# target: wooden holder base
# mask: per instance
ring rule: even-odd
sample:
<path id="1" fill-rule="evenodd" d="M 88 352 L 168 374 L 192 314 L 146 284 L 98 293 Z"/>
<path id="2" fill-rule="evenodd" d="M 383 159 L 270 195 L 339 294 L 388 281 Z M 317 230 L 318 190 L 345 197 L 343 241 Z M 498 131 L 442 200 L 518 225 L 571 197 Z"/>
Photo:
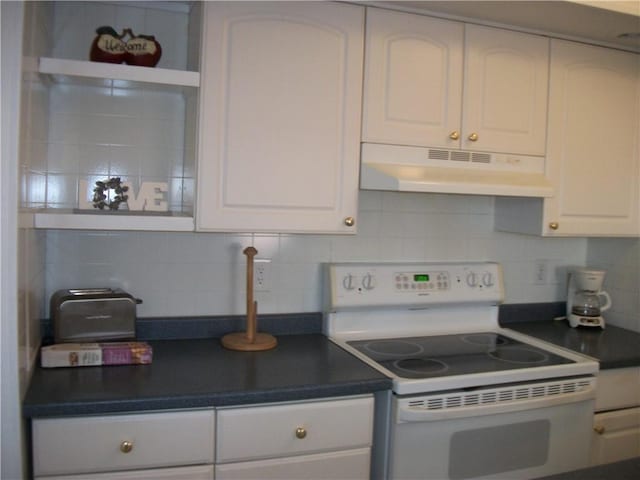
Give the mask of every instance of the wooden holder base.
<path id="1" fill-rule="evenodd" d="M 250 342 L 246 332 L 237 332 L 228 334 L 222 337 L 221 342 L 224 347 L 231 350 L 244 351 L 262 351 L 271 349 L 277 347 L 277 342 L 276 338 L 269 334 L 265 333 L 256 333 L 254 341 Z"/>

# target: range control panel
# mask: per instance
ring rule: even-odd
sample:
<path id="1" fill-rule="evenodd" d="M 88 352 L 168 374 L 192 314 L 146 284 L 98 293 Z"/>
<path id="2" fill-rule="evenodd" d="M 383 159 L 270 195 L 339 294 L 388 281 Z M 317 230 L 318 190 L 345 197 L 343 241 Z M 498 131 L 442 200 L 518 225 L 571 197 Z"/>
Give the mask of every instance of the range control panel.
<path id="1" fill-rule="evenodd" d="M 490 262 L 481 263 L 461 263 L 385 264 L 351 263 L 329 264 L 327 277 L 328 307 L 334 309 L 356 307 L 378 306 L 419 305 L 476 302 L 485 303 L 500 303 L 504 297 L 502 270 L 499 264 Z"/>

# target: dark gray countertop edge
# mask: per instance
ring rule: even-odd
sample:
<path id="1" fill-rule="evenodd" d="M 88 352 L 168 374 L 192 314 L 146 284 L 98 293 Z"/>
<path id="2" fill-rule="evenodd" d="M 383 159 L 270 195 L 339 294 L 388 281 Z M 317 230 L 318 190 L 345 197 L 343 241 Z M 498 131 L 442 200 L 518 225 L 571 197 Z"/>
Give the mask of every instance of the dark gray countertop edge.
<path id="1" fill-rule="evenodd" d="M 150 398 L 139 398 L 122 401 L 114 400 L 48 404 L 38 405 L 25 405 L 22 412 L 24 417 L 45 417 L 77 415 L 99 415 L 113 413 L 122 413 L 136 411 L 153 411 L 175 409 L 190 409 L 245 405 L 262 403 L 303 400 L 328 397 L 359 395 L 373 393 L 390 389 L 392 385 L 391 379 L 377 379 L 339 384 L 298 386 L 287 388 L 279 388 L 271 390 L 251 390 L 216 393 L 201 395 L 191 395 Z"/>

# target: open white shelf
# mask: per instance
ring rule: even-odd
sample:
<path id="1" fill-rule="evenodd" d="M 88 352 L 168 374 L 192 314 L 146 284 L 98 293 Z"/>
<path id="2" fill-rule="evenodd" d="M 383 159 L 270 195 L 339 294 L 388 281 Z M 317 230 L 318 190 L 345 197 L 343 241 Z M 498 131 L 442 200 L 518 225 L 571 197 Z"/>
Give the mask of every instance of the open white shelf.
<path id="1" fill-rule="evenodd" d="M 82 61 L 41 57 L 39 63 L 39 73 L 51 75 L 56 82 L 67 83 L 78 82 L 78 79 L 90 80 L 97 84 L 112 85 L 124 88 L 128 87 L 130 83 L 142 83 L 156 85 L 161 87 L 180 88 L 197 88 L 200 84 L 200 72 L 185 71 L 170 69 L 144 67 L 86 61 Z"/>
<path id="2" fill-rule="evenodd" d="M 93 214 L 75 213 L 68 210 L 62 210 L 48 209 L 34 214 L 34 228 L 61 229 L 100 230 L 127 230 L 150 231 L 194 231 L 194 220 L 192 216 L 179 214 L 167 215 L 141 215 L 109 213 L 97 213 Z"/>

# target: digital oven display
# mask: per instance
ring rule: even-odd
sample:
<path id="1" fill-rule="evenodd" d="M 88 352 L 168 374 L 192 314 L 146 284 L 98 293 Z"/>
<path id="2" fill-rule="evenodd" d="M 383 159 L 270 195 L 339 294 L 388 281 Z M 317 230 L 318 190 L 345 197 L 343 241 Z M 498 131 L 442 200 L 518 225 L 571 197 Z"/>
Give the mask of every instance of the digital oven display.
<path id="1" fill-rule="evenodd" d="M 430 278 L 429 274 L 414 274 L 413 278 L 414 282 L 427 282 L 431 279 Z"/>

